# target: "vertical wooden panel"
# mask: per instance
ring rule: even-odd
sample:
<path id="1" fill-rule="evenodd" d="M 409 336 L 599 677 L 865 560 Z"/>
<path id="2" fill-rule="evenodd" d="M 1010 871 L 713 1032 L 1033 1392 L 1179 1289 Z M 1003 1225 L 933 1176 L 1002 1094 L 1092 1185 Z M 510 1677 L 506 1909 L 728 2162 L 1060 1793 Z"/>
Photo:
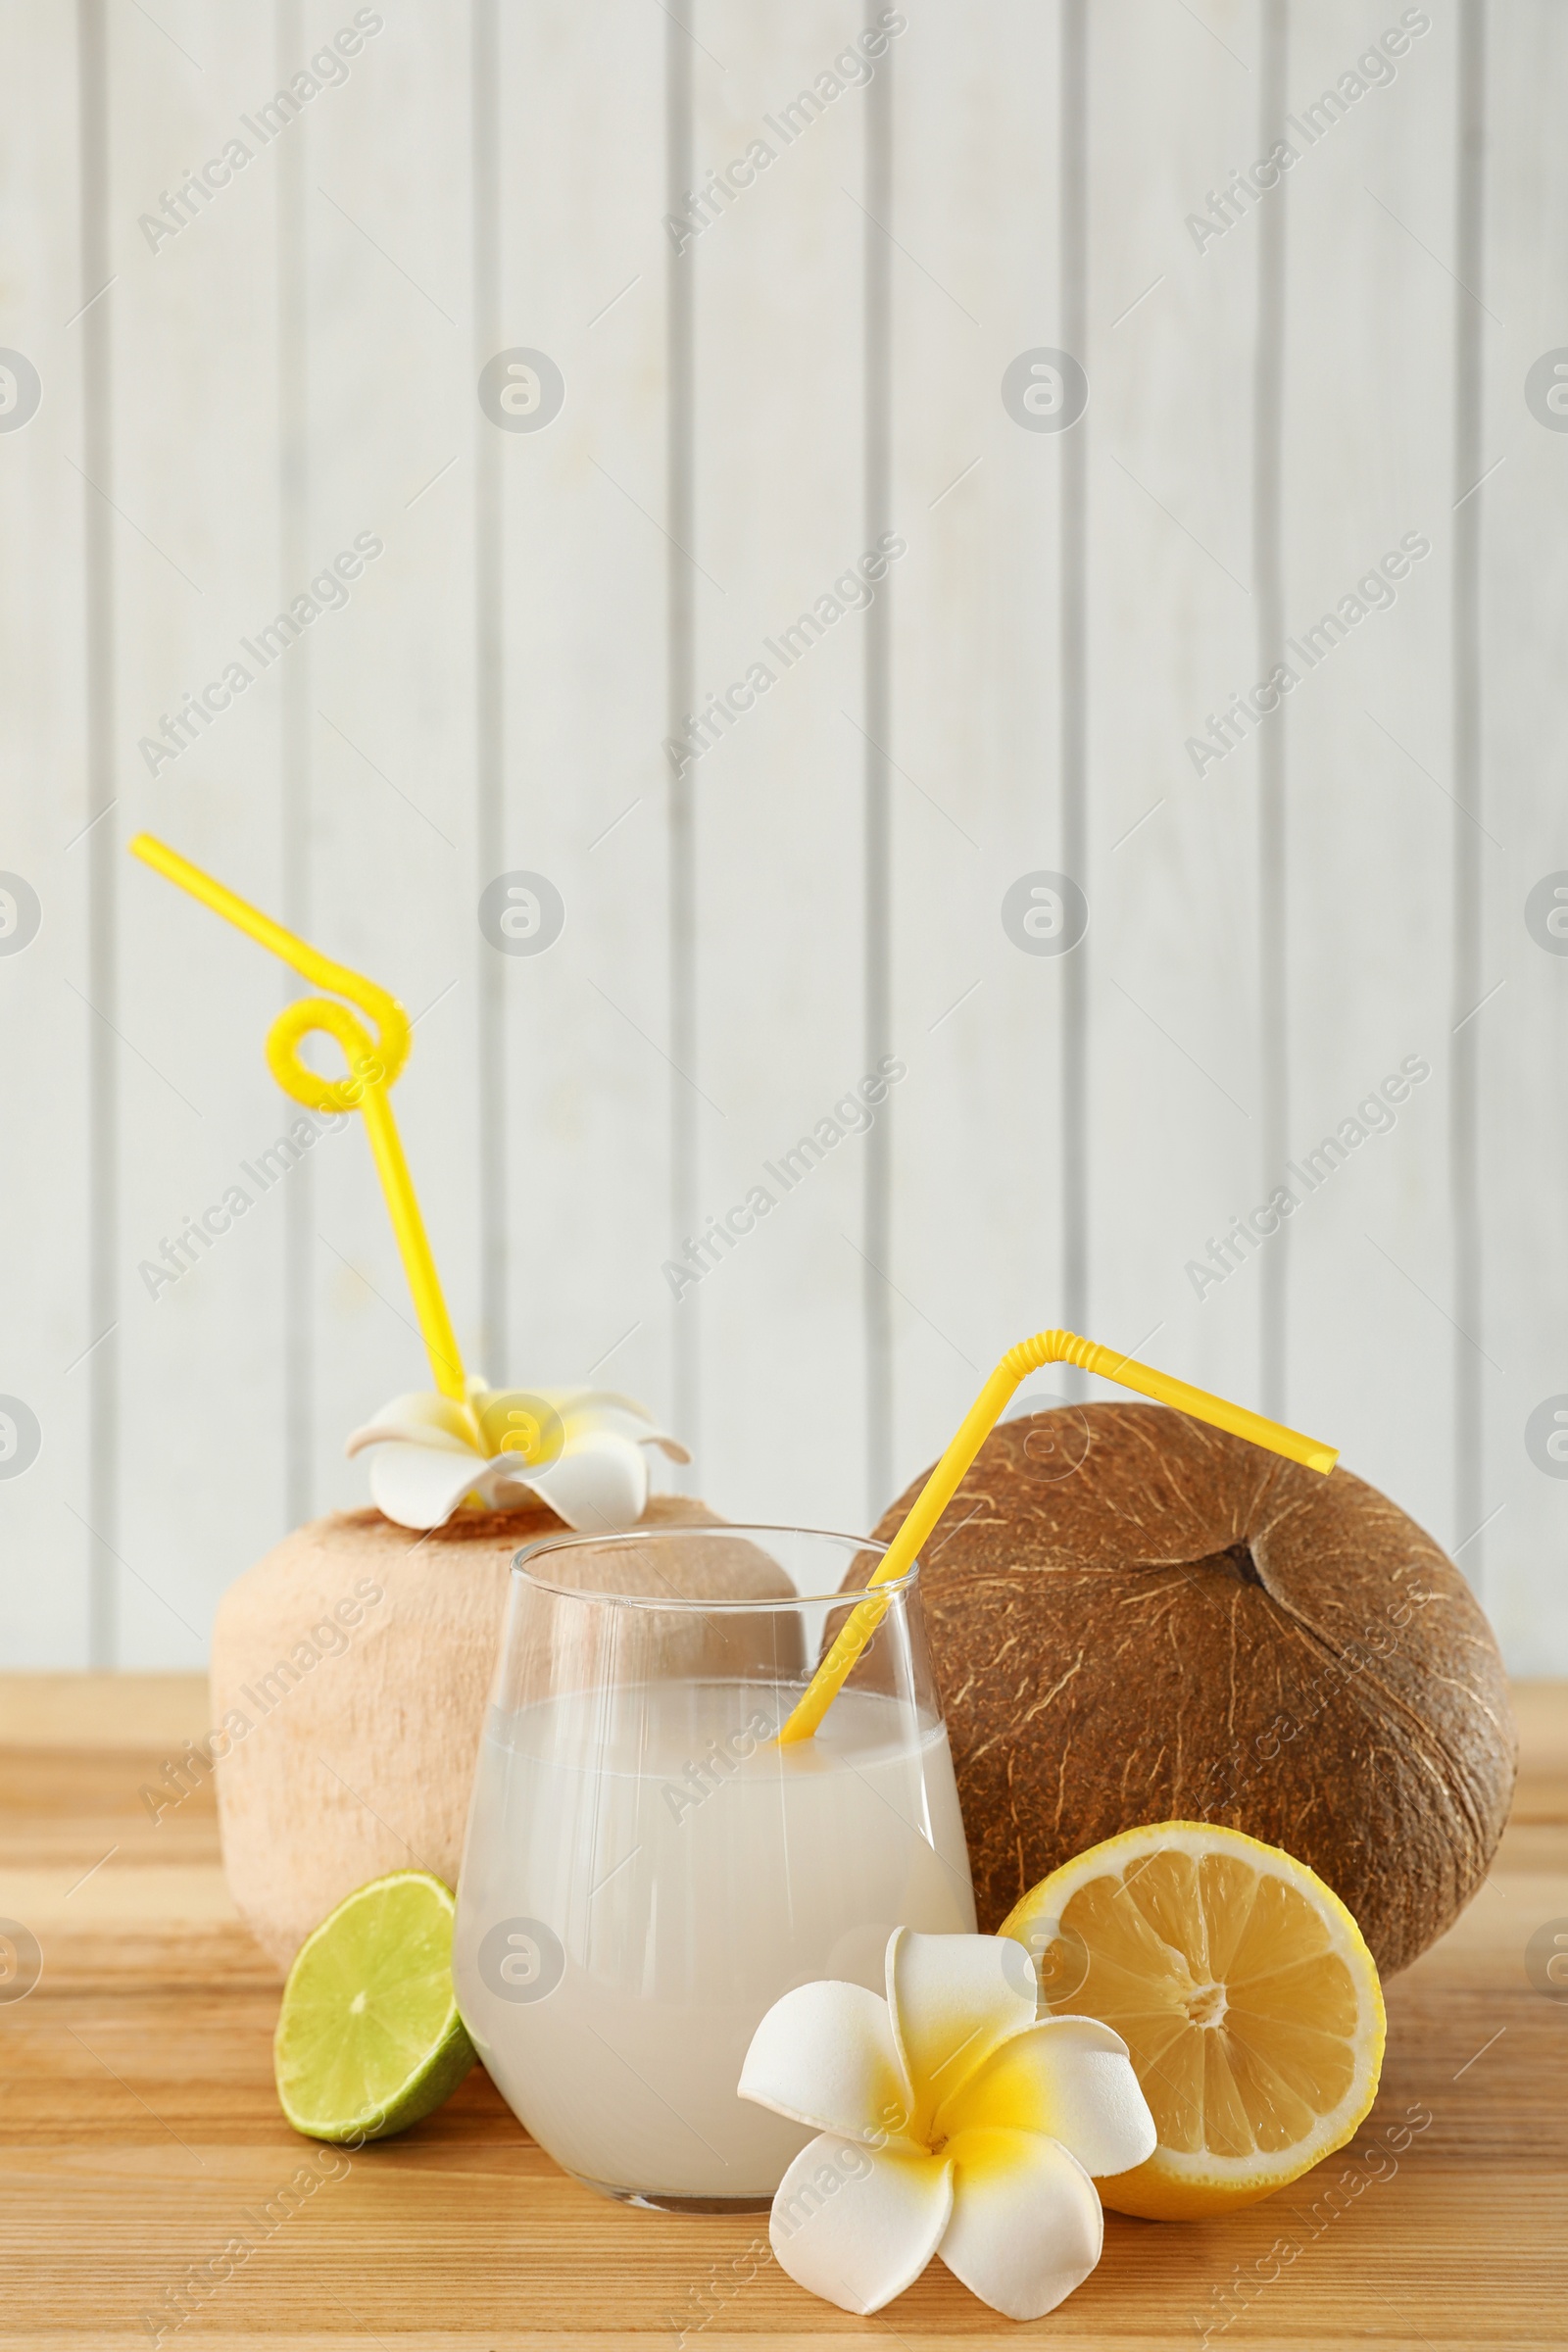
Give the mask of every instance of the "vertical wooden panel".
<path id="1" fill-rule="evenodd" d="M 1568 1670 L 1568 1610 L 1562 1570 L 1568 1550 L 1568 1491 L 1558 1411 L 1568 1410 L 1568 1354 L 1561 1308 L 1568 1286 L 1568 1233 L 1561 1210 L 1560 1173 L 1568 1162 L 1568 1103 L 1560 1078 L 1568 1046 L 1568 968 L 1554 876 L 1568 876 L 1568 810 L 1562 776 L 1564 680 L 1561 654 L 1568 576 L 1562 521 L 1568 491 L 1568 415 L 1546 395 L 1568 379 L 1568 320 L 1564 309 L 1568 201 L 1560 126 L 1562 90 L 1568 83 L 1568 27 L 1556 9 L 1488 10 L 1485 301 L 1502 324 L 1486 319 L 1483 453 L 1492 473 L 1477 501 L 1482 507 L 1483 657 L 1480 815 L 1503 847 L 1486 844 L 1479 996 L 1495 991 L 1472 1024 L 1481 1039 L 1477 1116 L 1487 1348 L 1501 1372 L 1487 1367 L 1481 1517 L 1489 1516 L 1483 1596 L 1512 1659 L 1543 1675 Z"/>
<path id="2" fill-rule="evenodd" d="M 868 68 L 849 55 L 863 18 L 839 0 L 817 0 L 758 31 L 753 12 L 724 2 L 702 13 L 695 74 L 695 188 L 741 158 L 771 154 L 695 243 L 697 464 L 696 596 L 698 712 L 741 682 L 729 725 L 711 717 L 712 744 L 695 763 L 702 1110 L 699 1215 L 748 1223 L 675 1310 L 700 1306 L 707 1378 L 702 1429 L 706 1489 L 722 1505 L 770 1517 L 854 1527 L 864 1513 L 864 1371 L 859 1245 L 865 1139 L 832 1109 L 865 1076 L 863 792 L 864 589 L 848 583 L 864 551 L 864 154 Z M 821 1159 L 788 1185 L 768 1170 L 805 1136 Z"/>
<path id="3" fill-rule="evenodd" d="M 1093 787 L 1089 860 L 1091 1008 L 1090 1327 L 1096 1337 L 1176 1367 L 1222 1394 L 1255 1396 L 1257 1300 L 1208 1289 L 1200 1297 L 1187 1270 L 1250 1180 L 1258 1149 L 1257 772 L 1250 745 L 1197 772 L 1189 745 L 1250 671 L 1256 623 L 1251 577 L 1252 485 L 1249 462 L 1257 258 L 1246 224 L 1200 247 L 1188 220 L 1254 139 L 1259 12 L 1234 7 L 1206 12 L 1093 11 L 1090 330 L 1089 759 Z"/>
<path id="4" fill-rule="evenodd" d="M 313 886 L 315 629 L 303 619 L 318 601 L 302 585 L 308 566 L 317 455 L 311 402 L 313 357 L 309 285 L 315 152 L 311 90 L 319 77 L 303 64 L 305 14 L 300 0 L 273 0 L 273 64 L 278 93 L 272 107 L 298 111 L 277 133 L 274 196 L 275 373 L 276 599 L 297 638 L 277 657 L 276 701 L 279 766 L 277 796 L 282 920 L 296 935 L 309 940 L 316 927 L 317 894 Z M 283 1455 L 285 1516 L 292 1524 L 313 1515 L 318 1488 L 314 1466 L 319 1397 L 313 1296 L 319 1209 L 314 1148 L 295 1165 L 282 1202 Z M 290 974 L 282 982 L 290 998 L 304 994 L 303 984 Z"/>
<path id="5" fill-rule="evenodd" d="M 1256 291 L 1251 399 L 1251 536 L 1256 677 L 1269 678 L 1283 660 L 1285 635 L 1284 474 L 1289 268 L 1287 193 L 1278 180 L 1259 192 L 1252 227 Z M 1290 924 L 1287 815 L 1287 722 L 1278 709 L 1258 727 L 1254 749 L 1258 801 L 1257 908 L 1259 1029 L 1257 1168 L 1264 1199 L 1289 1153 L 1290 1076 L 1289 979 Z M 1259 1353 L 1257 1396 L 1260 1410 L 1283 1420 L 1287 1403 L 1289 1224 L 1279 1225 L 1258 1275 Z M 1258 158 L 1271 157 L 1289 106 L 1290 0 L 1263 0 L 1258 12 L 1254 74 Z"/>
<path id="6" fill-rule="evenodd" d="M 239 122 L 274 85 L 270 20 L 227 30 L 220 10 L 188 9 L 158 26 L 135 13 L 111 17 L 109 159 L 113 238 L 116 629 L 120 651 L 114 744 L 118 805 L 102 830 L 112 843 L 121 923 L 119 1009 L 123 1140 L 118 1163 L 122 1363 L 122 1663 L 198 1662 L 222 1586 L 286 1526 L 278 1283 L 283 1239 L 278 1203 L 242 1172 L 284 1124 L 261 1045 L 284 982 L 258 952 L 124 855 L 124 842 L 141 826 L 275 908 L 278 751 L 275 690 L 239 643 L 275 610 L 275 332 L 273 262 L 277 158 Z M 235 136 L 251 151 L 243 167 L 221 159 Z"/>
<path id="7" fill-rule="evenodd" d="M 90 1464 L 86 1491 L 89 1544 L 88 1659 L 97 1668 L 114 1662 L 121 1647 L 122 1439 L 119 1250 L 121 1229 L 118 1173 L 122 1127 L 117 1017 L 121 1011 L 119 889 L 107 820 L 116 799 L 112 742 L 118 679 L 114 537 L 114 364 L 110 205 L 110 33 L 102 0 L 80 0 L 76 11 L 80 228 L 79 320 L 82 369 L 82 437 L 85 518 L 84 634 L 86 717 L 88 924 L 87 961 L 90 1198 L 88 1242 L 89 1315 L 97 1340 L 88 1361 Z"/>
<path id="8" fill-rule="evenodd" d="M 1477 1025 L 1482 1006 L 1483 856 L 1474 837 L 1484 797 L 1481 760 L 1482 662 L 1481 612 L 1484 488 L 1485 201 L 1487 125 L 1487 10 L 1484 0 L 1457 0 L 1453 226 L 1453 441 L 1449 480 L 1454 532 L 1450 607 L 1453 944 L 1449 1092 L 1449 1154 L 1453 1225 L 1453 1298 L 1457 1342 L 1453 1354 L 1454 1541 L 1475 1549 L 1471 1573 L 1483 1575 L 1484 1275 L 1480 1149 L 1477 1128 L 1485 1033 Z"/>
<path id="9" fill-rule="evenodd" d="M 666 11 L 663 63 L 664 133 L 663 239 L 665 458 L 665 735 L 667 864 L 668 1258 L 669 1267 L 686 1258 L 686 1237 L 697 1224 L 704 1108 L 696 1074 L 700 1050 L 697 906 L 696 759 L 687 729 L 696 703 L 697 616 L 700 571 L 696 557 L 698 454 L 696 306 L 698 286 L 697 224 L 687 214 L 696 173 L 695 94 L 699 58 L 715 63 L 694 32 L 691 0 Z M 699 1301 L 677 1272 L 667 1278 L 685 1300 L 685 1311 L 669 1313 L 670 1396 L 676 1423 L 688 1447 L 702 1448 L 703 1316 Z"/>
<path id="10" fill-rule="evenodd" d="M 893 446 L 896 420 L 893 367 L 894 213 L 896 196 L 894 10 L 882 30 L 890 35 L 878 53 L 856 62 L 873 75 L 863 93 L 861 201 L 863 546 L 876 549 L 893 540 Z M 897 1059 L 893 1047 L 893 695 L 891 591 L 875 596 L 864 614 L 861 690 L 863 838 L 864 1054 L 867 1071 Z M 865 1393 L 865 1489 L 868 1523 L 893 1490 L 894 1374 L 893 1298 L 888 1276 L 894 1247 L 892 1119 L 877 1118 L 865 1137 L 859 1236 Z"/>
<path id="11" fill-rule="evenodd" d="M 1059 583 L 1060 654 L 1060 832 L 1062 866 L 1084 899 L 1099 877 L 1090 873 L 1090 676 L 1089 511 L 1090 456 L 1095 427 L 1087 407 L 1060 444 Z M 1059 305 L 1062 348 L 1087 371 L 1091 276 L 1090 228 L 1092 194 L 1091 20 L 1086 0 L 1060 0 L 1058 107 Z M 1082 1333 L 1090 1320 L 1091 1017 L 1090 972 L 1095 954 L 1086 934 L 1081 947 L 1069 952 L 1061 967 L 1062 1082 L 1059 1110 L 1062 1192 L 1062 1308 L 1068 1328 Z M 1057 414 L 1065 417 L 1073 401 L 1064 376 Z M 1082 1394 L 1082 1376 L 1071 1370 L 1065 1376 L 1069 1396 Z"/>
<path id="12" fill-rule="evenodd" d="M 351 81 L 317 98 L 305 122 L 309 481 L 307 574 L 329 594 L 334 561 L 365 559 L 341 605 L 310 624 L 310 898 L 315 931 L 329 950 L 393 989 L 416 1018 L 414 1054 L 395 1090 L 395 1108 L 460 1343 L 477 1363 L 479 1155 L 475 891 L 474 581 L 471 102 L 466 11 L 446 7 L 387 18 L 355 61 Z M 343 1459 L 343 1439 L 396 1391 L 430 1386 L 431 1375 L 366 1140 L 356 1119 L 351 1133 L 315 1152 L 317 1221 L 310 1239 L 316 1353 L 314 1479 L 318 1501 L 363 1502 L 367 1466 Z M 419 169 L 388 172 L 388 139 L 414 138 Z"/>
<path id="13" fill-rule="evenodd" d="M 666 972 L 667 770 L 662 760 L 665 628 L 662 16 L 622 1 L 590 19 L 561 6 L 503 17 L 502 345 L 544 352 L 565 379 L 562 413 L 539 431 L 497 431 L 507 564 L 503 646 L 507 741 L 502 868 L 542 873 L 564 902 L 564 930 L 543 953 L 502 956 L 486 941 L 477 952 L 500 971 L 506 1010 L 511 1359 L 489 1373 L 532 1386 L 593 1378 L 669 1413 L 668 1295 L 658 1272 L 667 1248 L 669 1037 Z"/>
<path id="14" fill-rule="evenodd" d="M 895 258 L 895 521 L 909 547 L 888 583 L 896 639 L 894 759 L 896 1048 L 908 1069 L 887 1107 L 897 1157 L 893 1256 L 897 1490 L 942 1445 L 1001 1348 L 1062 1313 L 1062 959 L 1021 954 L 1001 927 L 1002 899 L 1020 871 L 1062 865 L 1059 546 L 1065 437 L 1022 429 L 1002 406 L 1002 375 L 1019 351 L 1062 342 L 1056 154 L 1061 116 L 1059 11 L 993 10 L 984 40 L 960 18 L 915 14 L 895 54 L 900 251 Z"/>
<path id="15" fill-rule="evenodd" d="M 21 1401 L 0 1466 L 0 1540 L 13 1566 L 0 1600 L 0 1645 L 21 1664 L 85 1663 L 89 1613 L 89 1543 L 82 1444 L 90 1423 L 92 1302 L 86 1249 L 91 1213 L 88 1079 L 90 932 L 88 805 L 82 627 L 86 603 L 81 355 L 80 284 L 77 60 L 74 22 L 8 5 L 3 19 L 10 69 L 0 93 L 0 189 L 11 233 L 0 345 L 27 362 L 39 380 L 36 408 L 27 374 L 10 362 L 0 389 L 0 531 L 9 555 L 0 576 L 0 691 L 6 821 L 1 866 L 24 887 L 8 884 L 0 945 L 0 1070 L 10 1113 L 0 1130 L 0 1185 L 7 1209 L 0 1271 L 0 1392 Z M 40 1451 L 32 1453 L 29 1413 L 38 1423 Z"/>
<path id="16" fill-rule="evenodd" d="M 1390 60 L 1381 85 L 1355 68 L 1368 43 L 1355 10 L 1293 10 L 1288 80 L 1302 152 L 1289 175 L 1285 472 L 1287 658 L 1300 677 L 1283 707 L 1288 784 L 1290 1155 L 1302 1175 L 1283 1175 L 1300 1200 L 1289 1223 L 1289 1413 L 1343 1446 L 1347 1466 L 1375 1481 L 1450 1544 L 1474 1532 L 1454 1523 L 1449 1407 L 1458 1307 L 1450 1283 L 1451 1216 L 1444 1127 L 1451 1074 L 1450 908 L 1449 601 L 1454 562 L 1451 375 L 1454 60 L 1450 16 Z M 1396 1103 L 1375 1102 L 1407 1055 L 1429 1071 Z M 1341 92 L 1342 116 L 1323 124 L 1304 112 L 1322 91 Z M 1367 84 L 1360 99 L 1344 99 L 1347 74 Z M 1429 552 L 1407 561 L 1400 540 Z"/>
<path id="17" fill-rule="evenodd" d="M 475 897 L 503 865 L 506 734 L 503 654 L 507 563 L 501 485 L 503 437 L 475 397 L 469 410 L 473 529 Z M 498 1379 L 510 1359 L 506 1176 L 507 1103 L 504 964 L 480 940 L 474 946 L 479 1252 L 478 1359 Z M 471 0 L 468 71 L 472 173 L 471 196 L 472 303 L 470 371 L 476 387 L 481 371 L 503 346 L 501 294 L 504 222 L 501 195 L 505 99 L 499 0 Z"/>

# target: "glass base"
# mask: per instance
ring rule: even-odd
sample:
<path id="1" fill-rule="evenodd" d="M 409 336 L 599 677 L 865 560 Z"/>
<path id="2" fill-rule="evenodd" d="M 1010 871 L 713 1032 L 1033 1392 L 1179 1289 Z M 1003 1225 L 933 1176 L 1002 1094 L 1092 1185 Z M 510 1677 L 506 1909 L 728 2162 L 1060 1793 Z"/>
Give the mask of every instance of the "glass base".
<path id="1" fill-rule="evenodd" d="M 773 2195 L 695 2197 L 616 2186 L 573 2174 L 583 2186 L 609 2199 L 646 2209 L 680 2215 L 744 2215 L 770 2212 Z"/>

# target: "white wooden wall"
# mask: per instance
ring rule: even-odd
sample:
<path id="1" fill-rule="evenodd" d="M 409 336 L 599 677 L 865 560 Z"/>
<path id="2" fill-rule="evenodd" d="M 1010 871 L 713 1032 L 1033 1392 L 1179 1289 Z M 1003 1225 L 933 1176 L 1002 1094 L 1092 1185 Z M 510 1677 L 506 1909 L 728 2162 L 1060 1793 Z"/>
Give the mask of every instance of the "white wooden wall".
<path id="1" fill-rule="evenodd" d="M 1529 892 L 1568 862 L 1563 774 L 1566 437 L 1526 405 L 1527 371 L 1568 339 L 1568 21 L 1551 1 L 906 0 L 883 56 L 788 145 L 765 125 L 884 13 L 835 0 L 763 10 L 741 0 L 384 0 L 351 67 L 156 250 L 139 221 L 357 16 L 346 0 L 2 0 L 0 344 L 37 369 L 37 414 L 0 396 L 1 867 L 35 893 L 0 901 L 0 1387 L 25 1468 L 0 1478 L 0 1624 L 8 1663 L 196 1663 L 222 1586 L 299 1516 L 365 1496 L 343 1435 L 423 1366 L 362 1135 L 331 1136 L 156 1301 L 137 1268 L 286 1126 L 261 1042 L 290 984 L 267 958 L 123 856 L 145 826 L 398 994 L 421 1018 L 396 1104 L 466 1348 L 498 1380 L 605 1379 L 641 1395 L 695 1444 L 700 1489 L 731 1514 L 862 1527 L 936 1450 L 1004 1345 L 1058 1319 L 1324 1435 L 1460 1554 L 1521 1670 L 1568 1671 L 1568 1483 L 1527 1450 L 1527 1422 L 1567 1389 L 1568 962 L 1526 929 Z M 661 1265 L 887 1054 L 906 1065 L 869 1136 L 853 1136 L 678 1303 Z M 1409 1054 L 1432 1073 L 1263 1251 L 1199 1299 L 1186 1267 Z M 1197 775 L 1185 744 L 1407 532 L 1431 551 L 1247 742 Z M 887 531 L 905 544 L 868 611 L 850 612 L 678 780 L 661 745 Z M 198 741 L 151 775 L 137 744 L 362 532 L 385 552 Z M 547 954 L 502 957 L 477 927 L 481 887 L 518 868 L 552 879 L 567 920 Z M 1020 953 L 1001 920 L 1008 887 L 1037 870 L 1070 872 L 1091 918 L 1070 955 Z M 1010 361 L 1066 348 L 1088 372 L 1088 410 L 1062 433 L 1022 429 L 1000 393 Z M 565 405 L 543 431 L 500 431 L 476 397 L 481 367 L 519 346 L 557 363 Z M 1280 187 L 1200 249 L 1186 220 L 1282 135 L 1303 150 Z M 677 258 L 663 215 L 760 135 L 775 159 Z M 1283 126 L 1403 21 L 1397 68 L 1310 144 Z"/>

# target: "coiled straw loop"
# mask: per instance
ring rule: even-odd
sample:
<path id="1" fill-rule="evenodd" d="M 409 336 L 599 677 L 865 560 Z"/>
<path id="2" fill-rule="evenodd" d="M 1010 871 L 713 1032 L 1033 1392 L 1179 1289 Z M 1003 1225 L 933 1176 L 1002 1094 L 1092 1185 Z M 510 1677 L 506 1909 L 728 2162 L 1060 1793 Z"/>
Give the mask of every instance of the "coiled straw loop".
<path id="1" fill-rule="evenodd" d="M 262 945 L 308 982 L 334 995 L 293 1001 L 272 1022 L 266 1036 L 266 1058 L 276 1082 L 295 1100 L 316 1112 L 362 1112 L 437 1388 L 454 1402 L 466 1403 L 467 1381 L 396 1126 L 389 1091 L 409 1056 L 413 1028 L 401 1004 L 377 983 L 325 956 L 155 837 L 140 833 L 128 844 L 131 854 Z M 299 1045 L 308 1034 L 328 1034 L 341 1049 L 348 1066 L 346 1076 L 332 1080 L 311 1069 L 300 1056 Z M 375 1024 L 373 1038 L 351 1004 Z"/>

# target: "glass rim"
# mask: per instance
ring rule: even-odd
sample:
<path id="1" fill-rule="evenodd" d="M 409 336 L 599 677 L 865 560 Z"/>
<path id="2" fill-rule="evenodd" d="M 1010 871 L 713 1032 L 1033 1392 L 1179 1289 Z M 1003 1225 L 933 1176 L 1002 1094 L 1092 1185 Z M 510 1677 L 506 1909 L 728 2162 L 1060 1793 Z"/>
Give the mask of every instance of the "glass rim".
<path id="1" fill-rule="evenodd" d="M 890 1546 L 886 1542 L 839 1531 L 765 1523 L 699 1523 L 686 1525 L 668 1524 L 595 1534 L 571 1533 L 541 1538 L 519 1548 L 511 1561 L 510 1574 L 534 1589 L 559 1597 L 655 1611 L 711 1615 L 716 1613 L 759 1614 L 816 1604 L 852 1604 L 865 1597 L 872 1588 L 802 1592 L 780 1597 L 723 1597 L 668 1596 L 563 1586 L 538 1573 L 533 1563 L 543 1555 L 589 1546 L 677 1537 L 801 1537 L 820 1539 L 884 1557 Z M 874 1587 L 877 1596 L 892 1599 L 911 1590 L 918 1582 L 921 1564 L 917 1556 L 903 1575 Z"/>

